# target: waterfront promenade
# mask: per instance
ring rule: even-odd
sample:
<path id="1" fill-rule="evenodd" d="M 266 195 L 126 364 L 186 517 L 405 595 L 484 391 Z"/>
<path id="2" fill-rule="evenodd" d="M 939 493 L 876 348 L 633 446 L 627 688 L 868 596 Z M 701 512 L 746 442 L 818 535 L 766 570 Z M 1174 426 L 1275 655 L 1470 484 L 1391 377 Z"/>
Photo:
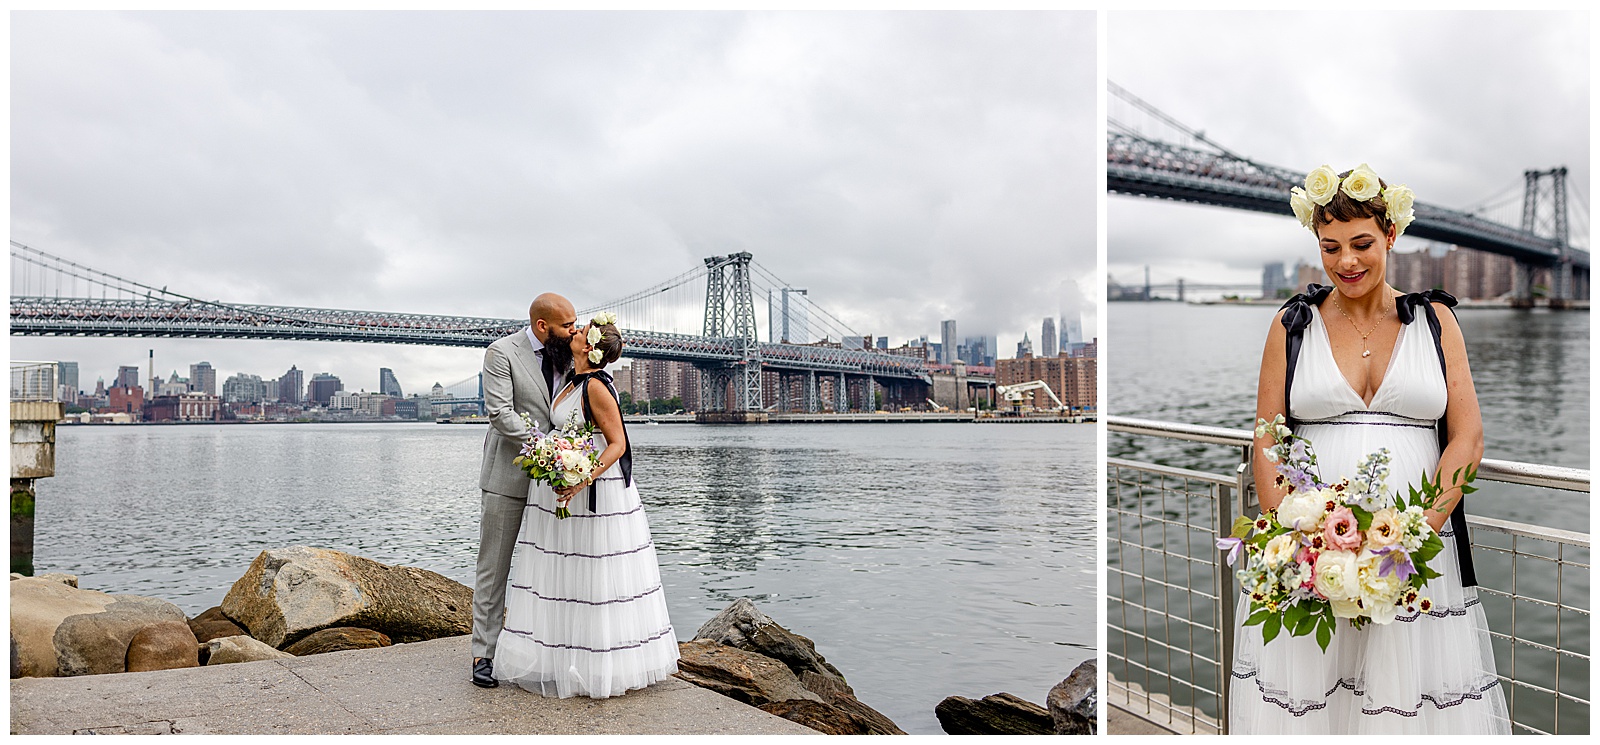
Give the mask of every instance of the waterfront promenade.
<path id="1" fill-rule="evenodd" d="M 10 683 L 11 734 L 730 734 L 753 735 L 818 734 L 816 731 L 675 678 L 612 699 L 550 699 L 509 685 L 485 691 L 468 682 L 469 636 L 460 636 L 374 649 L 354 650 L 295 658 L 160 671 L 57 678 L 16 678 Z"/>

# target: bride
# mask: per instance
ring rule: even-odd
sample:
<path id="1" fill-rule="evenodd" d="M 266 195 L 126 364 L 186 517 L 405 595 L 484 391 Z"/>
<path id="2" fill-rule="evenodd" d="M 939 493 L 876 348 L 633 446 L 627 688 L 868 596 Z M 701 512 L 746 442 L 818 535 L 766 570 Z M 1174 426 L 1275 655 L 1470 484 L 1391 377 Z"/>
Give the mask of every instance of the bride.
<path id="1" fill-rule="evenodd" d="M 1391 452 L 1389 490 L 1418 486 L 1424 472 L 1433 480 L 1479 462 L 1483 447 L 1482 425 L 1462 334 L 1452 311 L 1455 299 L 1440 290 L 1402 295 L 1386 282 L 1385 269 L 1395 240 L 1412 220 L 1412 193 L 1403 185 L 1389 186 L 1365 165 L 1339 175 L 1322 165 L 1292 192 L 1291 205 L 1302 224 L 1316 235 L 1331 288 L 1313 284 L 1288 302 L 1271 327 L 1262 359 L 1256 416 L 1269 420 L 1283 414 L 1296 434 L 1310 440 L 1326 483 L 1354 476 L 1359 460 L 1382 447 Z M 1249 602 L 1238 603 L 1228 717 L 1230 733 L 1411 734 L 1479 733 L 1509 734 L 1510 724 L 1473 575 L 1460 488 L 1448 488 L 1426 516 L 1446 546 L 1430 565 L 1443 575 L 1426 583 L 1432 606 L 1398 614 L 1392 622 L 1355 629 L 1341 622 L 1324 653 L 1311 636 L 1280 635 L 1265 645 L 1260 625 L 1244 626 Z M 1268 434 L 1255 442 L 1255 479 L 1262 510 L 1274 510 L 1286 495 L 1262 451 L 1273 444 Z"/>
<path id="2" fill-rule="evenodd" d="M 604 313 L 571 337 L 574 373 L 552 402 L 552 421 L 557 427 L 573 418 L 596 424 L 595 445 L 601 449 L 600 464 L 589 481 L 558 493 L 542 482 L 531 483 L 526 513 L 508 583 L 505 621 L 494 662 L 494 676 L 545 696 L 607 698 L 660 681 L 677 670 L 677 638 L 670 623 L 649 526 L 631 472 L 631 453 L 614 387 L 604 368 L 621 356 L 622 340 L 612 317 Z M 555 513 L 560 506 L 570 507 L 570 518 L 558 519 Z"/>

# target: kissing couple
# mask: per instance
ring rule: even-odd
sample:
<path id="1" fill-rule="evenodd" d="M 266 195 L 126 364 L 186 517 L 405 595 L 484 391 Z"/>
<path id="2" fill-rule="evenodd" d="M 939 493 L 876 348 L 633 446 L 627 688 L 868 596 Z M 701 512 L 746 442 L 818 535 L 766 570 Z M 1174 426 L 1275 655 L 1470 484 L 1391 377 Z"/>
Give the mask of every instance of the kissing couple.
<path id="1" fill-rule="evenodd" d="M 677 671 L 678 646 L 670 621 L 649 526 L 632 475 L 632 457 L 615 385 L 605 368 L 622 356 L 623 341 L 613 315 L 602 312 L 580 327 L 573 304 L 560 294 L 544 293 L 531 302 L 528 326 L 491 343 L 484 356 L 482 390 L 490 424 L 485 438 L 480 479 L 482 510 L 473 604 L 472 683 L 490 689 L 505 680 L 545 696 L 607 698 L 660 681 Z M 515 461 L 536 434 L 581 427 L 592 424 L 599 463 L 587 480 L 559 489 L 531 479 Z"/>

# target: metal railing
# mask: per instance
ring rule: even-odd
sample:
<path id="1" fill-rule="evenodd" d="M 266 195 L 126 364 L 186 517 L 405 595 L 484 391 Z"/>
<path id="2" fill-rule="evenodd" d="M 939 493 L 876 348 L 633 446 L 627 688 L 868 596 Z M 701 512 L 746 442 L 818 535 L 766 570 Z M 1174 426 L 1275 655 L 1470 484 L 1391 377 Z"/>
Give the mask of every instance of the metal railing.
<path id="1" fill-rule="evenodd" d="M 25 402 L 43 401 L 50 402 L 57 400 L 57 363 L 42 361 L 20 361 L 12 360 L 10 364 L 10 401 Z"/>
<path id="2" fill-rule="evenodd" d="M 1226 733 L 1237 585 L 1214 542 L 1230 529 L 1235 516 L 1258 513 L 1249 456 L 1253 440 L 1251 431 L 1107 416 L 1108 431 L 1239 448 L 1231 473 L 1218 474 L 1117 458 L 1107 458 L 1108 702 L 1171 730 L 1189 733 Z M 1535 733 L 1589 732 L 1589 534 L 1470 515 L 1480 593 L 1514 729 Z M 1589 470 L 1483 459 L 1478 480 L 1586 493 L 1591 492 Z"/>

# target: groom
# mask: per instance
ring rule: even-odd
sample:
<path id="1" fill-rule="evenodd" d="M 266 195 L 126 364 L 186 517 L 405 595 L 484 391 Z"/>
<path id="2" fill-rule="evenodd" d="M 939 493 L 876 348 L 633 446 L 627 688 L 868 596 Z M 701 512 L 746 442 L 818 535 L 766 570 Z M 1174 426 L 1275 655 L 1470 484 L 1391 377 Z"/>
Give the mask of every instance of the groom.
<path id="1" fill-rule="evenodd" d="M 551 431 L 551 394 L 572 368 L 570 343 L 576 331 L 576 314 L 573 305 L 561 295 L 546 293 L 536 297 L 529 309 L 530 326 L 494 341 L 488 348 L 484 357 L 482 391 L 491 424 L 484 443 L 480 482 L 482 509 L 473 603 L 472 683 L 484 688 L 497 687 L 491 663 L 504 619 L 507 581 L 529 491 L 529 477 L 513 463 L 525 441 L 532 435 L 518 413 L 527 413 L 541 431 Z"/>

